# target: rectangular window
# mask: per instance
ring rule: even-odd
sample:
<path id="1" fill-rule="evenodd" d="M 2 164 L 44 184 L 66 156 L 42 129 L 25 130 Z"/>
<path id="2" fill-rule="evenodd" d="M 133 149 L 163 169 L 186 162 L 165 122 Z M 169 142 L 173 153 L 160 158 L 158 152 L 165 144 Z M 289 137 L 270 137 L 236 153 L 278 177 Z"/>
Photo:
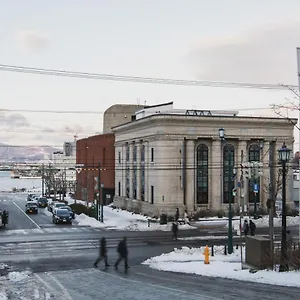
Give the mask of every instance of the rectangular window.
<path id="1" fill-rule="evenodd" d="M 154 148 L 151 148 L 151 162 L 154 162 Z"/>
<path id="2" fill-rule="evenodd" d="M 121 196 L 121 182 L 118 182 L 118 195 Z"/>
<path id="3" fill-rule="evenodd" d="M 118 163 L 121 164 L 121 151 L 119 151 L 118 154 Z"/>
<path id="4" fill-rule="evenodd" d="M 151 186 L 151 204 L 154 204 L 154 186 Z"/>

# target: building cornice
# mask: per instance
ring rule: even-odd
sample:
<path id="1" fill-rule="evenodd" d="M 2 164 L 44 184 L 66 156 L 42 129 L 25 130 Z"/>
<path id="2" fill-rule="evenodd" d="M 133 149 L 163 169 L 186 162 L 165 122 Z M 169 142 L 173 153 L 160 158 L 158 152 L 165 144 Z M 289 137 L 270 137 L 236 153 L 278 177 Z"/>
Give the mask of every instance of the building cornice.
<path id="1" fill-rule="evenodd" d="M 150 126 L 148 125 L 151 124 L 151 126 L 158 125 L 164 125 L 168 122 L 168 125 L 177 125 L 180 121 L 183 126 L 203 125 L 214 126 L 224 126 L 228 127 L 232 125 L 236 125 L 239 124 L 242 128 L 243 124 L 246 128 L 252 127 L 248 125 L 253 125 L 253 128 L 270 126 L 278 128 L 287 127 L 293 128 L 295 126 L 291 123 L 293 122 L 297 125 L 297 119 L 295 118 L 289 120 L 281 118 L 251 117 L 243 116 L 202 116 L 180 115 L 175 114 L 171 115 L 158 114 L 160 115 L 153 115 L 131 122 L 120 125 L 112 128 L 112 131 L 116 133 L 133 130 L 134 131 L 138 128 Z"/>

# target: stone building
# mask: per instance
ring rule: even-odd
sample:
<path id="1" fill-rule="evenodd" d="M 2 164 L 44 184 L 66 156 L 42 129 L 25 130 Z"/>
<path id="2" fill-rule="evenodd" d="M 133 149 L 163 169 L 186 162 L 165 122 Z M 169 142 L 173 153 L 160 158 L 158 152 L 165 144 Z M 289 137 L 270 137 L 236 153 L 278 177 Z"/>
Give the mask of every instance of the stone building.
<path id="1" fill-rule="evenodd" d="M 260 207 L 264 208 L 269 195 L 268 190 L 270 179 L 269 166 L 271 162 L 278 170 L 277 157 L 277 150 L 284 142 L 292 150 L 294 141 L 293 132 L 294 127 L 290 120 L 275 118 L 240 116 L 234 111 L 174 110 L 172 102 L 166 104 L 151 106 L 136 112 L 136 120 L 112 128 L 115 135 L 115 193 L 114 202 L 117 206 L 146 213 L 150 215 L 158 215 L 162 213 L 174 214 L 175 208 L 187 209 L 189 213 L 199 210 L 226 211 L 231 200 L 236 210 L 246 205 L 250 210 L 256 200 Z M 248 170 L 241 168 L 241 164 L 250 161 L 259 161 L 262 165 L 262 175 L 258 181 L 259 190 L 255 199 L 253 180 L 247 180 L 245 175 Z M 226 137 L 225 142 L 220 141 L 219 128 L 224 128 Z M 232 191 L 237 186 L 237 193 L 235 197 Z M 235 169 L 238 174 L 233 175 Z M 290 199 L 288 190 L 287 199 Z"/>
<path id="2" fill-rule="evenodd" d="M 112 132 L 112 128 L 121 124 L 127 123 L 133 120 L 135 116 L 135 112 L 144 108 L 148 106 L 145 105 L 131 104 L 116 104 L 111 106 L 104 112 L 103 117 L 103 133 L 110 133 Z"/>

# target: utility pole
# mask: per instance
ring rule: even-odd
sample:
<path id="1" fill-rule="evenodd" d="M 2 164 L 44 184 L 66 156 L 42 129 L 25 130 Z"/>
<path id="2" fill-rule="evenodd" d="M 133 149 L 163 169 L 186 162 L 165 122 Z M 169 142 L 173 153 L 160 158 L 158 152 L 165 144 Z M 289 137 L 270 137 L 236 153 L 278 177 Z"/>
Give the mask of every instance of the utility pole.
<path id="1" fill-rule="evenodd" d="M 269 168 L 270 172 L 269 177 L 270 177 L 269 188 L 269 198 L 267 204 L 267 205 L 269 212 L 269 227 L 270 249 L 270 260 L 272 268 L 273 270 L 274 262 L 274 214 L 275 200 L 276 202 L 275 195 L 275 142 L 271 142 L 270 144 L 269 153 Z"/>
<path id="2" fill-rule="evenodd" d="M 99 206 L 100 204 L 100 220 L 103 224 L 103 198 L 101 186 L 101 165 L 99 161 L 98 168 L 98 199 L 97 208 L 97 212 L 99 212 Z M 98 220 L 99 218 L 99 213 L 98 214 Z"/>
<path id="3" fill-rule="evenodd" d="M 42 196 L 44 196 L 44 164 L 42 164 Z"/>

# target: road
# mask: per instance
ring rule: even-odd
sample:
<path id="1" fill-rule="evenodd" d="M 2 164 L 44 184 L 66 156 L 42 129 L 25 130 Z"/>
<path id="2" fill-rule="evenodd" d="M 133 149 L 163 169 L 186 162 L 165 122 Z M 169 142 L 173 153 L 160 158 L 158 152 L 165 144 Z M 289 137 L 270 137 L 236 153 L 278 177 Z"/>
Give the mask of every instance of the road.
<path id="1" fill-rule="evenodd" d="M 0 291 L 5 289 L 12 299 L 48 299 L 45 293 L 50 293 L 53 299 L 80 300 L 105 299 L 161 299 L 165 298 L 180 299 L 232 299 L 247 298 L 247 300 L 266 299 L 280 299 L 287 300 L 300 298 L 300 289 L 224 279 L 156 271 L 140 264 L 147 258 L 166 253 L 183 246 L 200 246 L 208 243 L 226 245 L 226 230 L 184 230 L 179 233 L 181 238 L 200 236 L 201 240 L 185 240 L 171 241 L 170 232 L 130 232 L 106 231 L 73 225 L 69 226 L 57 226 L 51 223 L 51 215 L 41 208 L 38 215 L 26 216 L 23 212 L 27 196 L 2 194 L 0 198 L 0 208 L 10 210 L 10 224 L 8 229 L 0 231 L 0 261 L 9 265 L 10 270 L 1 270 L 0 274 L 4 275 L 8 272 L 30 270 L 29 278 L 21 283 L 0 281 Z M 117 272 L 110 268 L 108 270 L 91 268 L 98 252 L 98 239 L 103 235 L 107 236 L 109 260 L 111 266 L 117 258 L 116 247 L 120 239 L 124 236 L 128 236 L 130 270 L 125 274 L 121 266 Z M 44 294 L 44 298 L 38 298 L 31 293 L 35 293 L 38 286 L 40 295 Z M 235 243 L 241 242 L 239 238 L 235 236 Z M 267 233 L 266 229 L 259 229 L 263 233 Z M 210 238 L 214 235 L 213 242 Z"/>
<path id="2" fill-rule="evenodd" d="M 283 287 L 224 279 L 156 271 L 140 264 L 147 258 L 172 251 L 174 247 L 180 247 L 187 244 L 183 242 L 174 242 L 168 245 L 161 243 L 150 245 L 131 239 L 129 243 L 129 262 L 131 267 L 126 274 L 121 266 L 117 272 L 110 268 L 106 270 L 102 267 L 95 269 L 91 268 L 97 255 L 98 250 L 95 244 L 93 249 L 89 247 L 90 241 L 83 240 L 77 241 L 51 242 L 41 241 L 32 243 L 6 244 L 1 245 L 1 260 L 12 266 L 11 271 L 22 271 L 26 269 L 33 272 L 28 281 L 19 286 L 13 282 L 7 290 L 16 287 L 23 289 L 25 293 L 31 290 L 30 285 L 38 286 L 45 285 L 45 289 L 53 295 L 53 299 L 60 299 L 58 295 L 63 295 L 63 299 L 74 300 L 113 299 L 161 299 L 165 298 L 178 299 L 223 299 L 230 300 L 244 298 L 251 300 L 262 299 L 280 299 L 287 300 L 300 298 L 300 289 L 288 287 Z M 108 246 L 109 264 L 113 264 L 117 258 L 116 247 L 118 239 L 108 239 Z"/>

